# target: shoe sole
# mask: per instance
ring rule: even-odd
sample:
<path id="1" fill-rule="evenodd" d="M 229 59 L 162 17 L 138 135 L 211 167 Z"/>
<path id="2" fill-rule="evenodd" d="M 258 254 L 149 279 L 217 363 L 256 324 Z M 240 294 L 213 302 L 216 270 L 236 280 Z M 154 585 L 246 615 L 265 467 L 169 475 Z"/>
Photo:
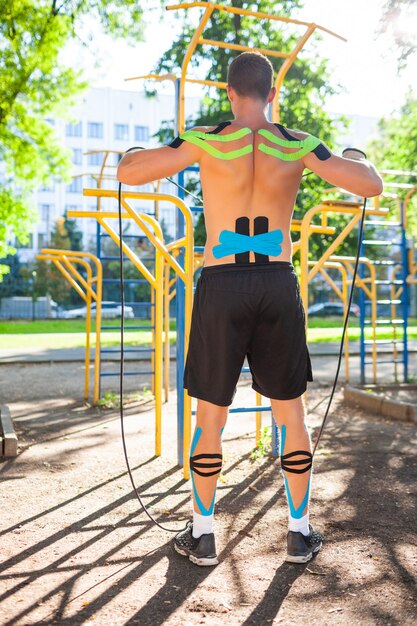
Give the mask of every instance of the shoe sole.
<path id="1" fill-rule="evenodd" d="M 306 555 L 290 555 L 288 554 L 285 560 L 288 562 L 297 563 L 305 563 L 311 560 L 314 554 L 320 551 L 321 547 L 322 547 L 322 543 L 319 544 L 321 545 L 316 546 L 312 551 L 312 552 Z"/>
<path id="2" fill-rule="evenodd" d="M 211 566 L 218 565 L 219 561 L 218 561 L 217 557 L 197 557 L 179 548 L 174 543 L 174 547 L 177 553 L 181 554 L 180 555 L 188 557 L 191 562 L 199 566 Z"/>

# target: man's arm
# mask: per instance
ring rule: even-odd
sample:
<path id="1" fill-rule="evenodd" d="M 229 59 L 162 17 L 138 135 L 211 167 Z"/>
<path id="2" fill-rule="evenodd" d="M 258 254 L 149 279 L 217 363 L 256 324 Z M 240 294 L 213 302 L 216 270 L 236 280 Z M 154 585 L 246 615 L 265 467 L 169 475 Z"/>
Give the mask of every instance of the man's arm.
<path id="1" fill-rule="evenodd" d="M 305 168 L 309 169 L 334 186 L 340 187 L 354 194 L 365 197 L 371 197 L 379 195 L 383 190 L 383 182 L 378 172 L 371 162 L 366 159 L 365 155 L 354 151 L 350 152 L 346 150 L 347 157 L 342 157 L 337 156 L 325 145 L 331 156 L 321 161 L 312 151 L 303 157 Z M 307 133 L 298 133 L 304 136 L 299 138 L 305 138 Z"/>
<path id="2" fill-rule="evenodd" d="M 177 148 L 166 146 L 158 148 L 141 150 L 142 149 L 133 150 L 128 152 L 124 155 L 119 163 L 117 171 L 117 178 L 119 182 L 132 186 L 141 185 L 173 175 L 186 168 L 194 163 L 199 161 L 202 149 L 192 144 L 185 141 Z"/>

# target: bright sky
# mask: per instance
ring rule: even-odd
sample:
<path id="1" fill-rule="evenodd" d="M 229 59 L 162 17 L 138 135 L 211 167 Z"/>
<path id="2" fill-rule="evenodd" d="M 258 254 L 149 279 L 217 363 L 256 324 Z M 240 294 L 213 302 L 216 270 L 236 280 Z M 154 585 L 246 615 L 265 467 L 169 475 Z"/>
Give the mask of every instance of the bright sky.
<path id="1" fill-rule="evenodd" d="M 398 78 L 396 59 L 390 48 L 390 41 L 386 36 L 375 39 L 384 0 L 306 0 L 304 8 L 297 12 L 293 17 L 324 26 L 348 39 L 347 43 L 323 32 L 322 42 L 317 42 L 318 54 L 329 58 L 329 66 L 337 82 L 343 85 L 345 92 L 330 98 L 326 109 L 332 112 L 380 117 L 389 114 L 403 102 L 408 85 L 413 85 L 417 95 L 417 54 L 410 62 L 406 70 Z M 92 86 L 109 86 L 119 89 L 141 90 L 141 81 L 125 82 L 124 78 L 144 74 L 151 71 L 160 56 L 168 47 L 181 27 L 181 22 L 174 19 L 173 11 L 167 11 L 163 16 L 163 21 L 158 21 L 156 12 L 147 12 L 146 41 L 133 47 L 121 41 L 115 42 L 100 34 L 95 37 L 93 43 L 95 57 L 101 67 L 94 69 L 90 56 L 86 58 L 85 50 L 69 49 L 66 56 L 74 65 L 74 59 L 84 67 Z M 408 20 L 405 27 L 417 34 L 417 11 L 414 20 Z M 173 87 L 169 82 L 157 87 L 164 92 L 172 91 Z M 198 17 L 203 9 L 195 8 L 189 10 L 191 15 Z M 191 85 L 187 90 L 190 95 L 200 88 Z M 315 56 L 310 41 L 305 48 Z"/>

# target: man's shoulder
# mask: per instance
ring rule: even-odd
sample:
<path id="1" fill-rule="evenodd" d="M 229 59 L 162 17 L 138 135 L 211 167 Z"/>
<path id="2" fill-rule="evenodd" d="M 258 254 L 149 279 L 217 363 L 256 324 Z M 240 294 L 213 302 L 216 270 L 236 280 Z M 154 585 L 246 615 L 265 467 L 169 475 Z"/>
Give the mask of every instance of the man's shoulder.
<path id="1" fill-rule="evenodd" d="M 299 129 L 295 129 L 286 127 L 282 127 L 292 136 L 298 140 L 302 140 L 305 139 L 311 135 L 311 133 L 306 132 Z"/>
<path id="2" fill-rule="evenodd" d="M 191 128 L 190 129 L 190 130 L 202 132 L 207 133 L 209 133 L 217 129 L 221 130 L 223 128 L 230 125 L 232 123 L 229 121 L 222 121 L 224 122 L 219 122 L 218 124 L 202 126 L 195 126 Z"/>

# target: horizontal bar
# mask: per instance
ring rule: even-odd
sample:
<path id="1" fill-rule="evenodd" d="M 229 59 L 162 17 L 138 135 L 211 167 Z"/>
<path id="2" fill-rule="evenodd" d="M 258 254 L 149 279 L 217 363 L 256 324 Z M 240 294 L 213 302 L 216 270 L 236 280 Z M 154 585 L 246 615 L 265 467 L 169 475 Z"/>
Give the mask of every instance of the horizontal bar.
<path id="1" fill-rule="evenodd" d="M 124 371 L 124 376 L 143 375 L 153 374 L 156 372 L 150 371 L 138 372 L 134 372 Z M 99 374 L 101 377 L 120 376 L 120 372 L 108 372 L 104 373 Z"/>
<path id="2" fill-rule="evenodd" d="M 272 408 L 272 407 L 259 406 L 257 407 L 246 407 L 230 409 L 228 413 L 237 413 L 256 412 L 260 411 L 267 412 L 271 412 Z"/>
<path id="3" fill-rule="evenodd" d="M 154 351 L 154 349 L 152 348 L 143 347 L 140 347 L 136 348 L 124 348 L 124 352 L 126 353 L 139 352 L 150 351 Z M 100 351 L 102 354 L 107 353 L 117 353 L 121 352 L 121 348 L 115 348 L 111 349 L 110 348 L 106 349 L 101 349 Z"/>
<path id="4" fill-rule="evenodd" d="M 390 325 L 388 324 L 395 325 L 400 325 L 404 323 L 404 320 L 400 319 L 397 319 L 393 320 L 376 320 L 376 325 Z M 365 321 L 364 324 L 366 325 L 370 325 L 373 323 L 370 321 Z"/>
<path id="5" fill-rule="evenodd" d="M 127 284 L 127 283 L 132 284 L 142 284 L 146 283 L 149 284 L 149 281 L 145 279 L 140 279 L 124 278 L 124 283 Z M 120 282 L 119 279 L 104 279 L 102 280 L 103 284 L 107 284 L 116 282 L 116 283 Z"/>
<path id="6" fill-rule="evenodd" d="M 402 301 L 400 300 L 375 300 L 376 304 L 382 304 L 386 305 L 397 304 L 401 304 Z M 372 304 L 372 300 L 368 300 L 368 299 L 364 301 L 366 305 L 367 304 Z"/>
<path id="7" fill-rule="evenodd" d="M 384 364 L 403 364 L 403 361 L 401 360 L 377 360 L 377 365 Z M 365 361 L 364 363 L 365 365 L 369 365 L 373 364 L 373 361 Z"/>
<path id="8" fill-rule="evenodd" d="M 374 284 L 383 285 L 400 285 L 404 284 L 404 280 L 399 280 L 401 279 L 396 280 L 378 279 L 374 281 Z"/>
<path id="9" fill-rule="evenodd" d="M 401 339 L 397 339 L 385 340 L 376 339 L 378 340 L 365 340 L 364 343 L 366 345 L 376 345 L 374 344 L 382 345 L 386 344 L 386 345 L 390 344 L 403 343 L 405 342 Z"/>
<path id="10" fill-rule="evenodd" d="M 270 14 L 264 12 L 254 11 L 237 7 L 228 6 L 205 2 L 188 2 L 180 4 L 165 6 L 166 10 L 173 10 L 196 7 L 209 8 L 217 9 L 220 11 L 242 15 L 254 16 L 263 19 L 268 19 L 276 21 L 282 21 L 287 23 L 306 26 L 310 27 L 313 26 L 330 34 L 344 41 L 348 41 L 344 37 L 326 28 L 316 24 L 282 16 Z"/>
<path id="11" fill-rule="evenodd" d="M 372 221 L 374 220 L 365 220 L 364 224 L 366 225 L 373 226 L 394 227 L 399 227 L 401 226 L 401 222 L 397 222 L 378 220 Z"/>
<path id="12" fill-rule="evenodd" d="M 370 245 L 381 246 L 385 245 L 386 246 L 402 246 L 401 242 L 396 242 L 393 240 L 363 240 L 362 243 L 366 245 Z"/>
<path id="13" fill-rule="evenodd" d="M 156 326 L 126 326 L 126 324 L 124 328 L 125 330 L 126 331 L 143 329 L 150 330 L 154 328 Z M 121 330 L 121 328 L 116 326 L 103 326 L 102 325 L 101 330 L 113 330 L 113 331 L 117 330 Z"/>
<path id="14" fill-rule="evenodd" d="M 257 47 L 249 47 L 244 45 L 227 42 L 211 40 L 200 37 L 197 43 L 203 45 L 208 45 L 222 48 L 235 50 L 255 52 L 259 52 L 267 56 L 270 56 L 282 58 L 290 58 L 291 54 L 273 50 L 269 49 L 270 50 Z"/>

